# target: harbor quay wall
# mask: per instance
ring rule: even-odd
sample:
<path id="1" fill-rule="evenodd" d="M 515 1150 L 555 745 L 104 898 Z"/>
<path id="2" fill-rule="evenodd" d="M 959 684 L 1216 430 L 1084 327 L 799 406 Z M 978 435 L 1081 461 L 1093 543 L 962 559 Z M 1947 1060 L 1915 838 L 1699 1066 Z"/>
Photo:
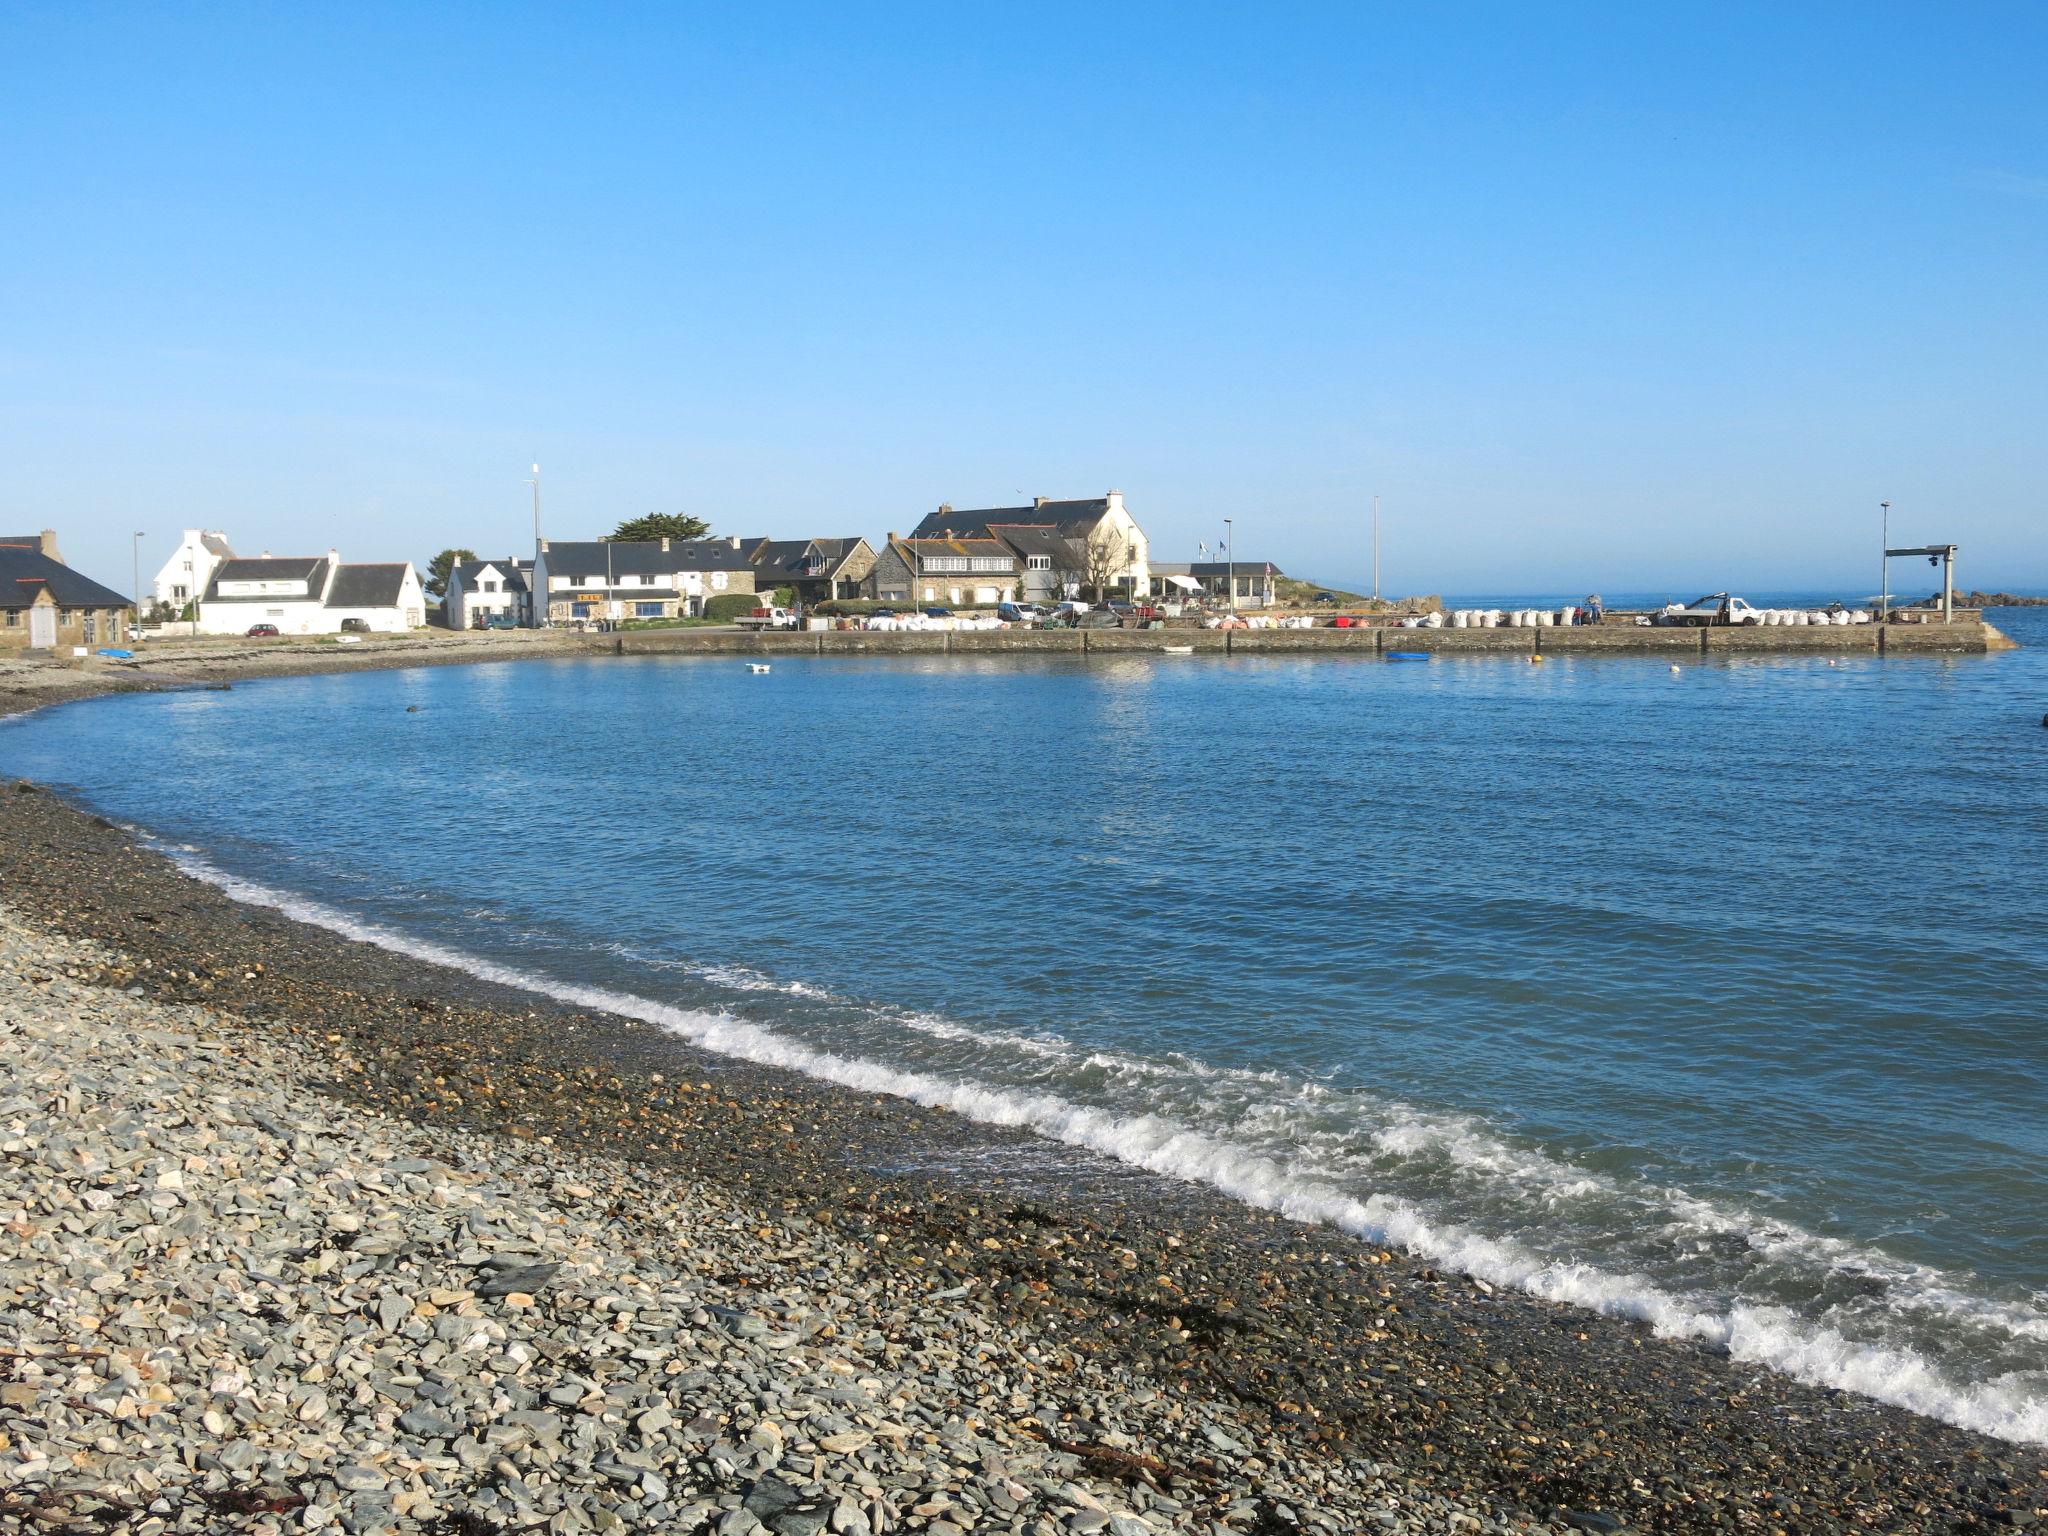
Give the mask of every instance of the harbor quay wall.
<path id="1" fill-rule="evenodd" d="M 1184 646 L 1199 654 L 1383 654 L 1403 651 L 1436 654 L 1640 654 L 1670 657 L 1754 654 L 1979 653 L 2001 647 L 2002 639 L 1991 626 L 1975 621 L 1941 624 L 1718 628 L 1668 628 L 1625 626 L 1530 627 L 1483 629 L 1322 628 L 1305 630 L 1038 630 L 753 632 L 723 629 L 632 630 L 595 640 L 592 649 L 619 655 L 852 655 L 1155 654 Z"/>

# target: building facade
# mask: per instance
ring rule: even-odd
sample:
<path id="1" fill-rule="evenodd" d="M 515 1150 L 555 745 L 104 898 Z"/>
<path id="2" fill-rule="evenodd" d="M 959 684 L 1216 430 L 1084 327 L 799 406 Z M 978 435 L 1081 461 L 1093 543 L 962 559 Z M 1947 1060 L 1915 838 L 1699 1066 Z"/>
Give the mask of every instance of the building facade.
<path id="1" fill-rule="evenodd" d="M 1149 541 L 1117 490 L 1100 497 L 1064 500 L 1036 498 L 1030 506 L 961 510 L 945 504 L 919 522 L 905 542 L 994 540 L 1010 553 L 1021 593 L 1033 601 L 1054 601 L 1085 593 L 1101 600 L 1142 596 L 1151 590 Z"/>
<path id="2" fill-rule="evenodd" d="M 155 605 L 170 609 L 173 617 L 180 616 L 205 593 L 217 568 L 224 561 L 235 557 L 224 532 L 195 529 L 182 531 L 180 543 L 156 574 L 151 591 Z"/>
<path id="3" fill-rule="evenodd" d="M 443 601 L 446 624 L 453 629 L 483 628 L 492 620 L 508 620 L 519 628 L 531 626 L 530 583 L 533 562 L 509 558 L 504 560 L 459 562 L 451 568 Z"/>
<path id="4" fill-rule="evenodd" d="M 857 536 L 847 538 L 791 540 L 754 539 L 743 541 L 755 570 L 756 591 L 766 593 L 787 586 L 806 606 L 841 598 L 854 598 L 862 595 L 863 583 L 876 564 L 877 554 L 864 538 Z"/>
<path id="5" fill-rule="evenodd" d="M 400 634 L 425 622 L 425 599 L 416 570 L 408 563 L 346 564 L 331 549 L 326 556 L 234 558 L 219 563 L 198 605 L 197 628 L 201 634 L 241 636 L 257 625 L 273 626 L 281 636 L 335 634 L 344 630 Z"/>
<path id="6" fill-rule="evenodd" d="M 907 538 L 891 535 L 872 568 L 864 594 L 885 602 L 902 602 L 920 606 L 989 606 L 1015 598 L 1019 584 L 1018 561 L 1004 542 L 994 538 Z"/>
<path id="7" fill-rule="evenodd" d="M 1276 564 L 1255 561 L 1233 562 L 1225 561 L 1185 563 L 1155 562 L 1152 567 L 1152 596 L 1165 600 L 1199 600 L 1212 607 L 1228 607 L 1234 605 L 1240 608 L 1262 608 L 1276 603 L 1277 578 L 1284 574 Z"/>
<path id="8" fill-rule="evenodd" d="M 124 646 L 132 600 L 63 564 L 53 529 L 36 534 L 0 536 L 0 650 L 55 650 L 72 647 Z"/>
<path id="9" fill-rule="evenodd" d="M 533 624 L 544 626 L 702 616 L 705 604 L 723 593 L 756 593 L 756 572 L 741 537 L 723 539 L 622 541 L 539 541 L 530 579 Z"/>

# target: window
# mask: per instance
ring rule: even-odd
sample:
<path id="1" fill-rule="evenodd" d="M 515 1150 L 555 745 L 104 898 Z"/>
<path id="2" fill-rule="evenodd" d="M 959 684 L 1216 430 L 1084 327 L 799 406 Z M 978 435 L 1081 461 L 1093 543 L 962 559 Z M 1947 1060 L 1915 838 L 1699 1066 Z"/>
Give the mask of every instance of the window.
<path id="1" fill-rule="evenodd" d="M 499 591 L 499 583 L 495 580 L 484 580 L 481 585 L 481 590 L 488 593 L 495 593 Z"/>
<path id="2" fill-rule="evenodd" d="M 974 557 L 968 566 L 971 570 L 981 572 L 998 572 L 1007 571 L 1012 568 L 1011 560 L 1007 557 Z"/>
<path id="3" fill-rule="evenodd" d="M 87 644 L 94 643 L 96 636 L 96 613 L 87 610 L 84 615 L 84 639 Z"/>
<path id="4" fill-rule="evenodd" d="M 965 571 L 971 568 L 968 556 L 926 556 L 923 563 L 926 570 L 935 572 L 942 571 Z"/>
<path id="5" fill-rule="evenodd" d="M 1051 566 L 1050 557 L 1045 555 L 1032 555 L 1027 557 L 1027 569 L 1040 571 L 1049 570 Z"/>

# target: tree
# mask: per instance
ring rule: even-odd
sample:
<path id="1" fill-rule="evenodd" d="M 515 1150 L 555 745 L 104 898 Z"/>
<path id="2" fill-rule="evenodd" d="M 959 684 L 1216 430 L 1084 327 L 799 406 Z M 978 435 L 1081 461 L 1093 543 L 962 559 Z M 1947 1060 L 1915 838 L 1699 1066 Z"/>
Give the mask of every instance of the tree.
<path id="1" fill-rule="evenodd" d="M 608 541 L 649 541 L 667 538 L 674 540 L 689 540 L 702 538 L 710 532 L 710 525 L 705 520 L 683 513 L 651 513 L 619 524 Z"/>
<path id="2" fill-rule="evenodd" d="M 1082 580 L 1092 602 L 1107 602 L 1132 562 L 1132 550 L 1127 542 L 1118 540 L 1113 535 L 1082 541 L 1080 553 L 1084 563 Z"/>
<path id="3" fill-rule="evenodd" d="M 425 593 L 436 598 L 445 597 L 452 570 L 457 563 L 473 561 L 478 557 L 473 550 L 452 548 L 441 551 L 430 561 L 424 587 Z"/>
<path id="4" fill-rule="evenodd" d="M 1072 599 L 1078 597 L 1088 579 L 1088 547 L 1083 539 L 1063 538 L 1058 540 L 1049 565 L 1057 599 Z"/>

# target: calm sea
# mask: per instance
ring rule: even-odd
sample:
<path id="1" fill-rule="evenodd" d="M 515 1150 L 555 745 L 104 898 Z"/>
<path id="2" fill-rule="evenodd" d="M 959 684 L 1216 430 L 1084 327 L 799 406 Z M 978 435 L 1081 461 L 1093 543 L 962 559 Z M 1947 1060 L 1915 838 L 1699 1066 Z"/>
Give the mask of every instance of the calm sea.
<path id="1" fill-rule="evenodd" d="M 779 659 L 764 677 L 731 660 L 591 659 L 265 681 L 224 692 L 103 699 L 0 727 L 0 772 L 76 784 L 99 809 L 157 833 L 197 872 L 321 923 L 652 1019 L 707 1047 L 940 1104 L 1418 1251 L 1477 1275 L 1724 1345 L 1738 1356 L 2011 1437 L 2048 1442 L 2048 609 L 1995 616 L 2031 649 L 1987 658 L 1756 658 L 1683 664 L 1635 658 L 1250 659 Z"/>

